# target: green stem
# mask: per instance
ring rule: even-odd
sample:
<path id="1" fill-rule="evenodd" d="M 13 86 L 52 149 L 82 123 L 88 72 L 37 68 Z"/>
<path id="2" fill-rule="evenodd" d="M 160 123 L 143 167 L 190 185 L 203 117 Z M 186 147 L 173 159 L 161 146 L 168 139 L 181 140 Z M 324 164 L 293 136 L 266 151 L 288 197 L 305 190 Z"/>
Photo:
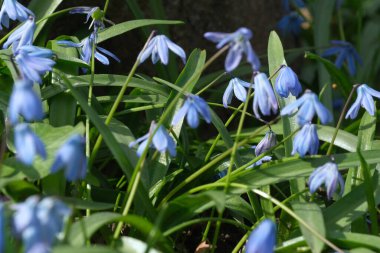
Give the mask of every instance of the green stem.
<path id="1" fill-rule="evenodd" d="M 346 112 L 355 90 L 360 86 L 359 84 L 355 84 L 352 89 L 341 113 L 337 124 L 330 144 L 327 152 L 326 155 L 331 155 L 333 146 L 336 138 L 339 131 L 339 129 L 344 117 L 344 115 Z"/>
<path id="2" fill-rule="evenodd" d="M 228 73 L 226 72 L 224 72 L 218 76 L 211 82 L 195 94 L 197 95 L 198 95 L 198 96 L 211 87 L 221 78 Z"/>
<path id="3" fill-rule="evenodd" d="M 136 70 L 140 63 L 140 54 L 139 54 L 130 72 L 127 77 L 127 78 L 120 91 L 105 121 L 105 125 L 109 125 L 118 107 L 121 102 L 131 80 Z M 91 168 L 98 152 L 102 142 L 102 137 L 103 136 L 99 135 L 94 146 L 91 156 L 89 160 L 89 167 Z M 153 30 L 149 37 L 142 50 L 143 51 L 144 51 L 152 37 L 154 36 L 155 32 Z"/>
<path id="4" fill-rule="evenodd" d="M 208 60 L 207 61 L 203 67 L 202 72 L 208 67 L 227 50 L 230 46 L 229 44 L 225 46 L 218 51 Z"/>
<path id="5" fill-rule="evenodd" d="M 104 17 L 108 9 L 109 3 L 111 1 L 107 0 L 106 0 L 103 10 Z"/>
<path id="6" fill-rule="evenodd" d="M 337 11 L 338 17 L 338 22 L 340 37 L 342 41 L 346 41 L 344 30 L 343 21 L 341 10 L 341 9 L 340 7 Z"/>

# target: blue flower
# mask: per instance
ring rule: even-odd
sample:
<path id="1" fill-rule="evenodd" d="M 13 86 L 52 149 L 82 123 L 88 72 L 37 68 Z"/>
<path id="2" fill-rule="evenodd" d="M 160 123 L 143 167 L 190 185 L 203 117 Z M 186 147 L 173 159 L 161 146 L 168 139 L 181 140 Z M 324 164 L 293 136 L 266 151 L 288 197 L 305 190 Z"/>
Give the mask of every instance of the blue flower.
<path id="1" fill-rule="evenodd" d="M 72 211 L 62 202 L 56 199 L 49 197 L 42 199 L 44 200 L 39 201 L 39 197 L 35 196 L 31 196 L 23 202 L 13 205 L 12 207 L 15 211 L 13 218 L 13 223 L 16 234 L 20 236 L 23 242 L 25 253 L 47 253 L 51 252 L 51 248 L 57 236 L 63 229 L 64 223 Z"/>
<path id="2" fill-rule="evenodd" d="M 308 153 L 310 154 L 308 155 L 313 155 L 317 154 L 319 146 L 319 141 L 316 128 L 315 125 L 308 123 L 303 126 L 301 130 L 297 133 L 293 141 L 293 149 L 291 154 L 295 156 L 295 153 L 299 153 L 300 156 L 303 157 Z"/>
<path id="3" fill-rule="evenodd" d="M 44 116 L 41 99 L 36 94 L 33 89 L 33 82 L 29 80 L 19 80 L 15 82 L 13 90 L 10 98 L 8 110 L 9 110 L 9 119 L 11 124 L 17 124 L 19 115 L 21 115 L 28 121 L 41 120 Z"/>
<path id="4" fill-rule="evenodd" d="M 274 92 L 270 83 L 265 73 L 260 73 L 260 72 L 255 75 L 254 80 L 254 85 L 255 91 L 253 103 L 253 109 L 254 113 L 257 118 L 260 118 L 259 109 L 263 115 L 267 116 L 271 114 L 271 110 L 273 113 L 277 113 L 278 106 L 276 98 Z"/>
<path id="5" fill-rule="evenodd" d="M 205 100 L 200 97 L 195 95 L 191 94 L 187 95 L 186 99 L 183 105 L 173 118 L 172 123 L 173 126 L 177 124 L 183 118 L 187 115 L 186 119 L 188 123 L 191 128 L 197 128 L 199 124 L 199 115 L 203 117 L 206 122 L 209 123 L 211 122 L 211 116 L 210 109 L 208 105 Z"/>
<path id="6" fill-rule="evenodd" d="M 297 97 L 302 91 L 302 88 L 297 76 L 293 70 L 289 67 L 287 66 L 283 66 L 285 67 L 282 67 L 276 79 L 275 86 L 277 92 L 280 96 L 285 98 L 289 96 L 289 93 L 293 94 L 292 95 Z"/>
<path id="7" fill-rule="evenodd" d="M 285 36 L 290 35 L 297 36 L 301 31 L 301 26 L 305 21 L 305 19 L 300 15 L 296 12 L 290 12 L 290 13 L 284 16 L 277 24 L 277 26 L 281 33 Z"/>
<path id="8" fill-rule="evenodd" d="M 373 89 L 367 85 L 365 84 L 361 84 L 357 89 L 357 94 L 358 94 L 357 98 L 347 113 L 345 118 L 347 119 L 349 117 L 352 119 L 356 118 L 359 110 L 361 106 L 365 108 L 368 113 L 372 116 L 374 116 L 375 112 L 375 108 L 374 101 L 372 97 L 373 96 L 379 98 L 380 98 L 380 92 Z"/>
<path id="9" fill-rule="evenodd" d="M 62 46 L 80 48 L 80 55 L 82 60 L 89 64 L 91 60 L 92 56 L 92 46 L 94 42 L 95 44 L 95 53 L 94 57 L 103 64 L 105 65 L 109 65 L 109 61 L 107 57 L 104 55 L 106 55 L 112 58 L 118 62 L 120 62 L 120 59 L 115 55 L 109 51 L 101 47 L 97 46 L 96 42 L 97 38 L 97 34 L 96 31 L 95 31 L 90 34 L 90 36 L 83 39 L 80 43 L 76 43 L 69 41 L 58 41 L 57 44 Z"/>
<path id="10" fill-rule="evenodd" d="M 36 155 L 38 154 L 44 159 L 46 159 L 46 152 L 44 143 L 40 140 L 38 136 L 33 132 L 27 124 L 22 123 L 15 126 L 14 131 L 14 141 L 17 155 L 17 159 L 27 165 L 32 165 L 33 162 Z"/>
<path id="11" fill-rule="evenodd" d="M 30 15 L 34 16 L 32 12 L 21 4 L 19 3 L 15 0 L 4 0 L 0 12 L 0 30 L 2 30 L 2 26 L 4 26 L 9 29 L 9 19 L 13 20 L 13 21 L 17 20 L 21 22 L 25 21 Z"/>
<path id="12" fill-rule="evenodd" d="M 351 43 L 345 41 L 333 40 L 332 39 L 331 43 L 333 46 L 325 51 L 324 51 L 322 55 L 323 57 L 327 57 L 333 55 L 337 55 L 337 57 L 335 61 L 335 65 L 340 69 L 345 61 L 347 65 L 349 72 L 351 76 L 355 75 L 356 71 L 356 62 L 357 62 L 362 65 L 362 61 L 359 55 L 356 50 Z"/>
<path id="13" fill-rule="evenodd" d="M 302 8 L 306 7 L 306 6 L 303 0 L 282 0 L 282 2 L 283 8 L 285 12 L 290 12 L 290 1 L 295 4 L 296 7 L 298 8 Z"/>
<path id="14" fill-rule="evenodd" d="M 258 71 L 261 65 L 256 53 L 255 53 L 249 40 L 252 38 L 252 32 L 247 28 L 243 27 L 232 33 L 208 32 L 204 34 L 205 38 L 217 44 L 216 46 L 218 50 L 229 43 L 230 47 L 225 61 L 225 68 L 227 72 L 230 72 L 236 68 L 239 64 L 242 58 L 244 52 L 247 56 L 246 60 L 251 64 L 254 71 Z"/>
<path id="15" fill-rule="evenodd" d="M 12 33 L 4 44 L 3 47 L 4 49 L 7 48 L 12 44 L 13 52 L 16 52 L 19 47 L 26 45 L 31 45 L 33 41 L 34 32 L 36 27 L 35 21 L 35 17 L 31 15 L 30 15 L 26 21 L 16 30 Z"/>
<path id="16" fill-rule="evenodd" d="M 55 65 L 55 61 L 51 59 L 53 57 L 53 53 L 51 50 L 30 45 L 26 45 L 18 48 L 18 49 L 15 53 L 15 60 L 18 66 L 23 77 L 31 80 L 38 83 L 42 82 L 41 76 L 45 75 L 46 72 L 51 71 L 53 66 Z"/>
<path id="17" fill-rule="evenodd" d="M 93 24 L 95 29 L 95 30 L 100 29 L 104 29 L 105 27 L 104 22 L 103 24 L 104 15 L 103 11 L 98 7 L 89 7 L 83 6 L 72 9 L 69 13 L 72 14 L 87 14 L 85 23 L 87 23 L 92 16 L 93 20 L 91 23 L 89 28 L 91 28 Z"/>
<path id="18" fill-rule="evenodd" d="M 65 169 L 65 176 L 68 181 L 74 181 L 80 179 L 84 179 L 86 175 L 87 163 L 87 159 L 85 155 L 85 140 L 83 136 L 77 134 L 70 137 L 60 148 L 56 153 L 54 162 L 51 167 L 51 172 L 54 173 L 58 171 L 63 168 Z"/>
<path id="19" fill-rule="evenodd" d="M 327 195 L 328 199 L 331 199 L 333 194 L 336 191 L 337 187 L 337 183 L 338 185 L 339 183 L 341 192 L 340 193 L 342 196 L 344 189 L 344 182 L 336 164 L 332 162 L 329 162 L 321 166 L 314 170 L 312 174 L 311 174 L 308 182 L 311 194 L 312 193 L 313 193 L 324 183 L 327 189 Z"/>
<path id="20" fill-rule="evenodd" d="M 276 134 L 271 130 L 267 132 L 264 137 L 258 144 L 255 149 L 255 155 L 258 156 L 263 153 L 268 151 L 269 150 L 277 144 Z"/>
<path id="21" fill-rule="evenodd" d="M 245 88 L 250 88 L 251 84 L 242 80 L 238 78 L 235 78 L 231 79 L 224 93 L 223 98 L 223 104 L 226 109 L 231 102 L 233 93 L 240 101 L 245 102 L 247 96 L 247 92 Z"/>
<path id="22" fill-rule="evenodd" d="M 252 232 L 249 237 L 247 242 L 245 252 L 248 253 L 273 253 L 276 242 L 276 227 L 275 223 L 271 220 L 270 219 L 266 219 L 260 223 Z"/>
<path id="23" fill-rule="evenodd" d="M 169 61 L 169 49 L 174 53 L 180 57 L 185 64 L 186 60 L 186 55 L 184 50 L 176 44 L 172 42 L 169 38 L 164 35 L 157 35 L 151 39 L 148 44 L 144 51 L 143 50 L 140 54 L 140 63 L 143 63 L 151 54 L 151 58 L 154 65 L 155 64 L 160 60 L 162 64 L 167 65 Z"/>
<path id="24" fill-rule="evenodd" d="M 150 146 L 154 146 L 155 149 L 162 153 L 166 151 L 168 151 L 172 157 L 176 156 L 176 145 L 172 137 L 167 133 L 166 129 L 162 126 L 160 126 L 156 132 L 152 139 L 152 141 Z M 154 121 L 152 121 L 149 132 L 145 135 L 130 143 L 128 147 L 132 147 L 136 145 L 136 144 L 140 144 L 137 150 L 137 156 L 141 156 L 143 152 L 147 145 L 149 137 L 154 132 L 157 127 Z"/>
<path id="25" fill-rule="evenodd" d="M 311 90 L 306 90 L 303 96 L 302 96 L 292 103 L 284 107 L 281 112 L 281 116 L 292 114 L 295 109 L 299 108 L 297 115 L 297 121 L 299 125 L 303 125 L 312 121 L 312 120 L 316 112 L 323 125 L 332 121 L 332 114 L 328 110 L 319 100 L 316 94 L 310 91 Z"/>

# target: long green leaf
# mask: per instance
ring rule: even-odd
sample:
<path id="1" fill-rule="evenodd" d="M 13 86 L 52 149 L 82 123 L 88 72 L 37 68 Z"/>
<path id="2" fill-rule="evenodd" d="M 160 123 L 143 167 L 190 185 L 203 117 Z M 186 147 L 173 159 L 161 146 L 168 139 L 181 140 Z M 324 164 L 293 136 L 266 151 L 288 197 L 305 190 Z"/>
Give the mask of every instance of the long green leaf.
<path id="1" fill-rule="evenodd" d="M 34 12 L 35 16 L 36 16 L 36 20 L 38 20 L 48 16 L 54 12 L 54 11 L 60 4 L 63 0 L 32 0 L 28 6 L 29 9 Z M 47 21 L 47 20 L 40 22 L 36 28 L 35 33 L 35 38 L 39 34 L 45 25 Z"/>

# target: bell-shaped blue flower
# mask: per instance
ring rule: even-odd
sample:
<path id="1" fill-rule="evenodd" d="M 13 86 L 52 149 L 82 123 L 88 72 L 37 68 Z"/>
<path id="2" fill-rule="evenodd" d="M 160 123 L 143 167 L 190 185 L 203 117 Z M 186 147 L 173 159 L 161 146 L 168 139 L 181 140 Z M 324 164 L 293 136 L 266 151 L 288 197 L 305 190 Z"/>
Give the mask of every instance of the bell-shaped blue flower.
<path id="1" fill-rule="evenodd" d="M 277 144 L 276 134 L 271 130 L 267 132 L 264 137 L 258 144 L 255 148 L 255 155 L 258 156 L 263 153 L 268 151 L 269 150 Z"/>
<path id="2" fill-rule="evenodd" d="M 254 113 L 257 118 L 260 118 L 259 109 L 263 115 L 268 116 L 271 114 L 271 110 L 273 113 L 277 113 L 278 107 L 277 101 L 272 87 L 265 73 L 260 73 L 260 72 L 255 75 L 254 80 L 254 85 L 255 91 L 253 103 L 253 109 Z"/>
<path id="3" fill-rule="evenodd" d="M 160 126 L 154 135 L 150 146 L 155 148 L 155 149 L 161 153 L 168 151 L 172 157 L 176 156 L 176 145 L 172 137 L 167 133 L 166 129 L 162 126 Z M 154 133 L 154 132 L 157 127 L 157 126 L 154 121 L 152 121 L 149 132 L 145 135 L 130 143 L 128 147 L 132 147 L 139 143 L 139 145 L 137 151 L 137 156 L 141 156 L 146 147 L 148 143 L 149 136 Z"/>
<path id="4" fill-rule="evenodd" d="M 290 67 L 286 66 L 284 66 L 280 70 L 275 83 L 275 88 L 278 94 L 282 97 L 287 98 L 289 95 L 289 93 L 296 97 L 302 92 L 302 88 L 300 83 L 296 74 Z"/>
<path id="5" fill-rule="evenodd" d="M 297 133 L 293 141 L 293 149 L 291 154 L 294 155 L 298 152 L 301 157 L 303 157 L 308 153 L 310 154 L 308 155 L 313 155 L 317 154 L 319 146 L 319 139 L 317 133 L 317 131 L 315 125 L 308 123 L 303 126 L 301 130 Z"/>
<path id="6" fill-rule="evenodd" d="M 46 152 L 44 143 L 40 139 L 30 128 L 27 124 L 22 123 L 15 126 L 14 131 L 14 142 L 16 150 L 17 159 L 27 165 L 32 165 L 36 155 L 40 155 L 44 159 L 46 159 Z"/>
<path id="7" fill-rule="evenodd" d="M 303 96 L 302 96 L 292 103 L 284 107 L 281 112 L 281 116 L 292 114 L 298 107 L 297 117 L 297 121 L 299 125 L 303 125 L 311 122 L 315 114 L 317 114 L 322 124 L 325 124 L 332 121 L 332 114 L 328 110 L 319 100 L 316 94 L 310 91 L 311 90 L 306 90 Z"/>
<path id="8" fill-rule="evenodd" d="M 314 170 L 312 174 L 311 174 L 308 182 L 309 186 L 310 192 L 313 193 L 323 184 L 325 184 L 328 199 L 331 199 L 334 192 L 335 192 L 339 183 L 340 187 L 340 191 L 341 190 L 340 194 L 342 195 L 344 190 L 344 181 L 340 173 L 339 172 L 338 167 L 335 163 L 331 162 L 329 162 L 321 166 Z"/>
<path id="9" fill-rule="evenodd" d="M 175 54 L 179 56 L 182 60 L 184 64 L 186 61 L 186 55 L 184 50 L 176 44 L 172 42 L 169 38 L 164 35 L 155 35 L 149 42 L 145 50 L 140 53 L 140 63 L 143 63 L 151 54 L 151 57 L 153 64 L 156 64 L 159 59 L 162 64 L 167 65 L 169 61 L 169 49 Z"/>
<path id="10" fill-rule="evenodd" d="M 54 173 L 60 170 L 60 169 L 64 169 L 65 173 L 65 176 L 68 181 L 74 181 L 80 179 L 84 179 L 86 175 L 87 163 L 87 159 L 85 153 L 85 140 L 83 136 L 77 134 L 70 137 L 60 148 L 56 153 L 54 162 L 51 167 L 51 172 Z"/>
<path id="11" fill-rule="evenodd" d="M 70 208 L 65 204 L 59 200 L 49 197 L 42 199 L 44 200 L 39 201 L 39 197 L 35 196 L 31 196 L 23 202 L 13 205 L 12 207 L 15 211 L 13 218 L 13 224 L 15 233 L 22 238 L 25 253 L 51 253 L 51 248 L 57 236 L 63 229 L 65 220 L 67 219 L 71 212 Z"/>
<path id="12" fill-rule="evenodd" d="M 44 116 L 41 99 L 38 96 L 33 89 L 33 82 L 29 80 L 19 80 L 15 82 L 12 93 L 10 99 L 8 108 L 9 114 L 9 119 L 11 124 L 16 124 L 18 121 L 19 115 L 23 116 L 25 120 L 30 121 L 41 120 Z"/>
<path id="13" fill-rule="evenodd" d="M 276 244 L 276 227 L 275 223 L 271 220 L 270 219 L 266 219 L 260 223 L 252 232 L 249 237 L 245 247 L 245 253 L 272 253 L 274 252 L 274 248 Z"/>
<path id="14" fill-rule="evenodd" d="M 197 128 L 199 124 L 199 115 L 208 123 L 212 122 L 211 121 L 211 116 L 210 109 L 208 105 L 205 100 L 198 96 L 196 95 L 190 94 L 186 96 L 186 99 L 182 107 L 178 111 L 173 118 L 172 123 L 173 126 L 177 124 L 182 119 L 186 116 L 187 121 L 188 125 L 192 128 Z"/>
<path id="15" fill-rule="evenodd" d="M 300 15 L 296 12 L 290 12 L 290 13 L 284 16 L 277 24 L 277 26 L 283 36 L 294 35 L 292 36 L 297 36 L 301 32 L 302 26 L 301 26 L 305 21 L 305 19 Z"/>
<path id="16" fill-rule="evenodd" d="M 32 45 L 34 33 L 36 26 L 35 21 L 35 17 L 31 15 L 30 15 L 26 21 L 16 30 L 11 34 L 5 43 L 4 42 L 3 48 L 8 48 L 11 44 L 12 46 L 13 52 L 17 51 L 19 47 L 26 45 Z"/>
<path id="17" fill-rule="evenodd" d="M 230 72 L 236 68 L 239 64 L 244 54 L 246 55 L 246 59 L 248 63 L 250 63 L 254 71 L 258 71 L 261 65 L 259 59 L 253 49 L 251 44 L 249 40 L 252 38 L 252 33 L 250 29 L 243 27 L 232 33 L 210 32 L 205 33 L 203 37 L 213 42 L 218 44 L 216 46 L 218 50 L 229 43 L 230 47 L 225 61 L 225 68 L 227 72 Z"/>
<path id="18" fill-rule="evenodd" d="M 357 62 L 362 65 L 362 61 L 359 55 L 356 50 L 351 43 L 345 41 L 333 40 L 331 41 L 332 47 L 323 52 L 322 56 L 325 57 L 336 55 L 335 65 L 340 69 L 345 61 L 347 65 L 349 72 L 351 76 L 355 75 L 356 71 L 356 62 Z"/>
<path id="19" fill-rule="evenodd" d="M 13 20 L 13 21 L 17 20 L 21 22 L 25 21 L 30 15 L 34 16 L 32 12 L 17 1 L 15 0 L 4 0 L 0 11 L 0 30 L 2 30 L 2 26 L 4 26 L 9 29 L 9 19 Z"/>
<path id="20" fill-rule="evenodd" d="M 348 111 L 345 118 L 349 118 L 353 119 L 357 117 L 358 112 L 361 106 L 372 116 L 374 116 L 375 112 L 375 106 L 374 101 L 372 97 L 380 98 L 380 92 L 373 89 L 367 85 L 365 84 L 361 84 L 357 89 L 357 98 Z"/>
<path id="21" fill-rule="evenodd" d="M 236 97 L 236 98 L 243 102 L 245 102 L 247 96 L 247 92 L 245 88 L 250 88 L 251 84 L 242 80 L 238 78 L 235 78 L 231 79 L 224 93 L 223 98 L 223 104 L 226 109 L 231 102 L 233 93 Z"/>
<path id="22" fill-rule="evenodd" d="M 18 49 L 15 53 L 15 60 L 23 77 L 31 80 L 38 83 L 42 82 L 41 76 L 45 75 L 49 70 L 50 72 L 55 64 L 55 61 L 51 59 L 53 57 L 53 53 L 51 50 L 43 48 L 30 45 L 26 45 L 18 48 Z"/>
<path id="23" fill-rule="evenodd" d="M 79 43 L 75 43 L 71 41 L 58 41 L 57 44 L 62 46 L 80 48 L 80 55 L 82 60 L 89 64 L 91 60 L 92 56 L 92 46 L 94 42 L 95 44 L 95 53 L 94 57 L 103 64 L 105 65 L 109 65 L 109 61 L 107 57 L 105 56 L 108 56 L 112 58 L 118 62 L 120 62 L 120 59 L 115 55 L 109 51 L 101 47 L 97 46 L 97 35 L 96 31 L 95 31 L 90 34 L 90 36 L 84 39 Z"/>

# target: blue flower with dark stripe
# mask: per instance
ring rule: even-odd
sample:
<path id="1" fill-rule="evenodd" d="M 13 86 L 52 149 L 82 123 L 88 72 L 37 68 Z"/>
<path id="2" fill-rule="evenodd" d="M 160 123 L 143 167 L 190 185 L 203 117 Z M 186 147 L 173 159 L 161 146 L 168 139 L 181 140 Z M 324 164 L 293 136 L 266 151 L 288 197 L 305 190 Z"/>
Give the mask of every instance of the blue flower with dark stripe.
<path id="1" fill-rule="evenodd" d="M 287 98 L 289 95 L 289 93 L 296 97 L 302 92 L 302 88 L 300 83 L 296 74 L 290 67 L 286 66 L 284 66 L 280 70 L 275 83 L 275 88 L 278 94 L 282 97 Z"/>
<path id="2" fill-rule="evenodd" d="M 30 15 L 26 21 L 16 30 L 12 33 L 4 44 L 3 47 L 4 49 L 7 48 L 12 45 L 13 52 L 17 51 L 19 47 L 26 45 L 32 45 L 33 41 L 34 32 L 36 27 L 35 21 L 35 17 L 31 15 Z"/>
<path id="3" fill-rule="evenodd" d="M 276 134 L 271 130 L 269 130 L 265 135 L 264 137 L 258 144 L 255 148 L 255 155 L 258 156 L 263 153 L 268 151 L 269 150 L 277 144 Z"/>
<path id="4" fill-rule="evenodd" d="M 19 80 L 15 82 L 12 93 L 10 99 L 8 108 L 9 116 L 10 123 L 14 125 L 17 123 L 20 115 L 24 117 L 25 120 L 30 121 L 37 121 L 42 120 L 44 116 L 42 104 L 40 97 L 34 92 L 33 87 L 33 82 L 29 80 Z"/>
<path id="5" fill-rule="evenodd" d="M 181 47 L 174 43 L 167 37 L 164 35 L 155 35 L 149 42 L 145 50 L 140 53 L 140 63 L 143 63 L 150 55 L 152 60 L 153 64 L 155 64 L 159 61 L 159 59 L 162 64 L 167 65 L 169 61 L 169 50 L 180 57 L 185 64 L 186 60 L 186 56 L 185 52 Z"/>
<path id="6" fill-rule="evenodd" d="M 308 153 L 310 154 L 308 155 L 313 155 L 317 154 L 319 147 L 319 139 L 317 133 L 317 131 L 315 125 L 308 123 L 302 127 L 302 128 L 296 135 L 293 141 L 293 149 L 291 154 L 294 155 L 298 152 L 301 157 L 303 157 Z"/>
<path id="7" fill-rule="evenodd" d="M 324 57 L 328 57 L 334 55 L 336 55 L 335 65 L 339 68 L 343 67 L 343 63 L 346 63 L 349 72 L 351 76 L 355 75 L 356 73 L 356 65 L 357 63 L 362 64 L 362 61 L 359 55 L 356 50 L 351 43 L 344 41 L 337 40 L 333 40 L 331 41 L 332 47 L 323 52 L 322 56 Z"/>
<path id="8" fill-rule="evenodd" d="M 153 120 L 152 122 L 149 131 L 147 134 L 137 139 L 129 144 L 129 147 L 133 147 L 137 144 L 139 144 L 137 151 L 137 156 L 141 156 L 147 146 L 149 137 L 155 132 L 150 146 L 155 148 L 155 149 L 161 153 L 168 151 L 172 157 L 176 156 L 176 145 L 173 139 L 168 133 L 166 129 L 162 126 L 159 127 L 155 133 L 157 126 Z"/>
<path id="9" fill-rule="evenodd" d="M 281 114 L 282 116 L 287 115 L 291 115 L 298 108 L 297 117 L 297 121 L 299 125 L 303 125 L 311 122 L 315 114 L 316 113 L 321 121 L 322 125 L 332 121 L 332 114 L 328 110 L 319 100 L 317 95 L 309 90 L 306 90 L 303 96 L 302 96 L 295 101 L 289 104 L 282 109 Z"/>
<path id="10" fill-rule="evenodd" d="M 15 53 L 15 60 L 23 77 L 31 80 L 38 83 L 42 82 L 41 76 L 45 75 L 49 70 L 50 72 L 55 64 L 55 61 L 51 59 L 53 57 L 53 53 L 51 50 L 43 48 L 30 45 L 26 45 L 18 48 L 18 49 Z"/>
<path id="11" fill-rule="evenodd" d="M 313 193 L 323 184 L 325 185 L 327 192 L 327 198 L 330 199 L 332 198 L 333 194 L 336 190 L 338 185 L 340 186 L 340 195 L 342 195 L 344 190 L 344 181 L 340 173 L 339 172 L 338 167 L 335 163 L 331 162 L 329 162 L 319 167 L 312 172 L 308 181 L 310 192 Z"/>
<path id="12" fill-rule="evenodd" d="M 60 148 L 56 153 L 54 162 L 51 167 L 51 172 L 54 173 L 62 169 L 66 170 L 65 171 L 65 176 L 68 181 L 73 181 L 85 178 L 86 174 L 87 166 L 87 159 L 85 153 L 85 140 L 83 136 L 77 134 L 70 137 Z"/>
<path id="13" fill-rule="evenodd" d="M 226 45 L 230 46 L 225 62 L 225 68 L 227 72 L 233 71 L 239 64 L 244 54 L 246 55 L 246 59 L 248 63 L 250 63 L 254 71 L 258 71 L 261 65 L 259 59 L 253 49 L 251 44 L 249 40 L 251 39 L 253 35 L 251 30 L 247 28 L 243 27 L 232 33 L 210 32 L 205 33 L 204 37 L 212 42 L 217 43 L 216 47 L 219 49 Z"/>
<path id="14" fill-rule="evenodd" d="M 211 121 L 211 116 L 210 109 L 206 101 L 197 95 L 190 94 L 186 96 L 186 99 L 182 107 L 178 111 L 173 118 L 172 123 L 173 126 L 179 123 L 179 121 L 185 117 L 186 116 L 187 121 L 188 125 L 192 128 L 197 128 L 199 124 L 199 116 L 200 116 L 208 123 L 212 122 Z"/>
<path id="15" fill-rule="evenodd" d="M 4 0 L 0 11 L 0 30 L 2 30 L 2 26 L 4 26 L 9 29 L 9 21 L 10 19 L 14 21 L 17 20 L 21 22 L 25 21 L 30 15 L 33 16 L 35 15 L 32 12 L 17 1 L 15 0 Z"/>
<path id="16" fill-rule="evenodd" d="M 233 93 L 236 97 L 236 98 L 242 102 L 246 102 L 247 92 L 245 88 L 250 88 L 248 87 L 253 86 L 251 84 L 242 80 L 238 78 L 234 78 L 232 79 L 231 79 L 224 93 L 223 98 L 223 105 L 226 109 L 228 106 L 228 104 L 230 104 L 232 99 Z"/>
<path id="17" fill-rule="evenodd" d="M 260 223 L 251 233 L 246 244 L 245 248 L 245 252 L 248 253 L 272 253 L 274 252 L 274 248 L 276 244 L 276 227 L 275 223 L 271 220 L 270 219 L 266 219 Z"/>
<path id="18" fill-rule="evenodd" d="M 46 159 L 46 152 L 44 143 L 40 139 L 30 128 L 27 124 L 22 123 L 15 126 L 14 131 L 14 139 L 16 151 L 17 159 L 27 165 L 32 165 L 36 155 L 40 155 L 44 159 Z"/>
<path id="19" fill-rule="evenodd" d="M 260 73 L 260 72 L 255 75 L 254 80 L 254 87 L 255 91 L 253 103 L 253 109 L 254 113 L 257 118 L 260 118 L 259 109 L 263 115 L 268 116 L 271 114 L 271 110 L 273 113 L 277 113 L 278 107 L 277 101 L 272 87 L 265 73 Z"/>
<path id="20" fill-rule="evenodd" d="M 360 108 L 361 107 L 365 108 L 366 111 L 372 116 L 374 116 L 376 110 L 374 102 L 373 97 L 380 98 L 380 92 L 373 89 L 367 85 L 365 84 L 361 84 L 357 89 L 357 98 L 348 111 L 345 118 L 349 118 L 353 119 L 357 117 L 358 112 Z"/>

